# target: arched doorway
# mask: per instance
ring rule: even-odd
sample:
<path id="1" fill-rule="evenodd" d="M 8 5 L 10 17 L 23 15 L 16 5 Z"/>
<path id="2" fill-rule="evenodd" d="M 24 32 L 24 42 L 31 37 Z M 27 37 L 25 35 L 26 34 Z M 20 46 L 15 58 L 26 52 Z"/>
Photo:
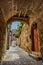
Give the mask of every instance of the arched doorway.
<path id="1" fill-rule="evenodd" d="M 34 23 L 32 26 L 31 35 L 32 33 L 32 51 L 39 53 L 40 53 L 40 43 L 39 34 L 37 26 L 37 23 Z"/>

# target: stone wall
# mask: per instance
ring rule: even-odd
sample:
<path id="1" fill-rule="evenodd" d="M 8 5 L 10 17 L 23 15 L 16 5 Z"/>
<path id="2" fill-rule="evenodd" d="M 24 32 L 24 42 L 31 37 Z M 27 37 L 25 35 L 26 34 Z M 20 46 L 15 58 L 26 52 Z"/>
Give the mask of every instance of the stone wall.
<path id="1" fill-rule="evenodd" d="M 18 45 L 26 51 L 29 52 L 30 51 L 31 53 L 32 49 L 32 44 L 31 35 L 31 31 L 32 25 L 33 23 L 37 23 L 37 25 L 39 33 L 40 41 L 39 39 L 40 43 L 40 51 L 43 59 L 43 17 L 40 17 L 42 18 L 38 18 L 36 21 L 35 20 L 32 24 L 31 21 L 29 25 L 25 24 L 24 25 L 22 29 L 21 35 L 20 35 L 18 43 L 20 43 Z"/>
<path id="2" fill-rule="evenodd" d="M 30 51 L 31 52 L 32 45 L 31 40 L 30 34 L 31 36 L 30 30 L 30 26 L 28 24 L 24 24 L 22 30 L 21 34 L 19 38 L 18 45 L 26 51 L 29 52 Z"/>
<path id="3" fill-rule="evenodd" d="M 1 58 L 1 57 L 5 51 L 5 25 L 2 21 L 0 24 L 0 60 Z M 2 26 L 2 24 L 3 24 L 3 25 Z"/>
<path id="4" fill-rule="evenodd" d="M 2 60 L 2 57 L 5 51 L 5 37 L 6 25 L 3 18 L 2 13 L 0 8 L 0 60 Z"/>

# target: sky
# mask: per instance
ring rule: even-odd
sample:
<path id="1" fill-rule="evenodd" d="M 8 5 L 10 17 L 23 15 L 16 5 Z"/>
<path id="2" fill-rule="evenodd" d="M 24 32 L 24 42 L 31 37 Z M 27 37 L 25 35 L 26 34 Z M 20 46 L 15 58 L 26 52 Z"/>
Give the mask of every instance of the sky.
<path id="1" fill-rule="evenodd" d="M 21 23 L 18 21 L 14 22 L 12 22 L 11 29 L 17 29 L 17 25 L 19 25 Z"/>

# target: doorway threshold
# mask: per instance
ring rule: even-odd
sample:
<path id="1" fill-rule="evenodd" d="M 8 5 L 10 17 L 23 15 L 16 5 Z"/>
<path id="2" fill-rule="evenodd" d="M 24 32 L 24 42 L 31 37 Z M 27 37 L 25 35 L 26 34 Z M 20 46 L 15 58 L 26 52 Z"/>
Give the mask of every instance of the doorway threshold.
<path id="1" fill-rule="evenodd" d="M 29 54 L 30 56 L 37 60 L 42 60 L 42 58 L 41 53 L 32 51 L 33 52 Z"/>

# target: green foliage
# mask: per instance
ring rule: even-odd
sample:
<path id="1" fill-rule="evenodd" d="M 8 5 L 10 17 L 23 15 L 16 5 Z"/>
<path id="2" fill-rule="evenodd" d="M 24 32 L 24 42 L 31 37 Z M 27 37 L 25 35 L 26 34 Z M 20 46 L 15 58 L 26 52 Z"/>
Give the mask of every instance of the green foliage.
<path id="1" fill-rule="evenodd" d="M 19 37 L 21 33 L 23 25 L 23 23 L 20 23 L 18 26 L 16 33 L 16 37 Z"/>

